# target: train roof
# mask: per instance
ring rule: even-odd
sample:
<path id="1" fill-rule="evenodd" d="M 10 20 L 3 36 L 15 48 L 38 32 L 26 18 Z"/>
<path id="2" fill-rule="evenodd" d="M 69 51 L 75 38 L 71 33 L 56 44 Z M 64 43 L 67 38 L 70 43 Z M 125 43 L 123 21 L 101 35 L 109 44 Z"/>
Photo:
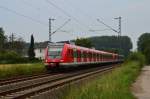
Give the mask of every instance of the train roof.
<path id="1" fill-rule="evenodd" d="M 97 49 L 92 49 L 88 48 L 75 45 L 64 43 L 49 43 L 48 46 L 62 46 L 66 45 L 72 48 L 75 48 L 89 51 L 96 52 L 104 54 L 109 54 L 118 55 L 118 54 L 104 51 L 96 50 Z"/>
<path id="2" fill-rule="evenodd" d="M 65 42 L 66 45 L 72 48 L 82 49 L 85 50 L 90 51 L 97 52 L 105 54 L 112 54 L 117 55 L 119 54 L 107 52 L 98 50 L 87 48 L 75 45 L 67 44 Z"/>

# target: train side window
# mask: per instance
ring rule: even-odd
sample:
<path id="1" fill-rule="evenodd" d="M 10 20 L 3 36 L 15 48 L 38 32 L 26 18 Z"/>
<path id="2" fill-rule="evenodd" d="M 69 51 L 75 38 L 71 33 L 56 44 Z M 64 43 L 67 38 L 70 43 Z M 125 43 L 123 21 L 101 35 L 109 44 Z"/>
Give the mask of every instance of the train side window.
<path id="1" fill-rule="evenodd" d="M 93 57 L 93 53 L 91 51 L 91 60 Z"/>
<path id="2" fill-rule="evenodd" d="M 97 58 L 99 61 L 99 53 L 97 53 Z"/>
<path id="3" fill-rule="evenodd" d="M 84 52 L 84 58 L 86 58 L 86 52 Z"/>
<path id="4" fill-rule="evenodd" d="M 101 54 L 99 54 L 99 58 L 101 61 Z"/>
<path id="5" fill-rule="evenodd" d="M 92 51 L 90 54 L 90 58 L 92 59 Z"/>
<path id="6" fill-rule="evenodd" d="M 84 53 L 85 52 L 81 51 L 81 58 L 84 58 Z"/>
<path id="7" fill-rule="evenodd" d="M 96 58 L 96 53 L 94 53 L 94 58 Z"/>
<path id="8" fill-rule="evenodd" d="M 89 59 L 91 59 L 91 53 L 89 51 L 89 55 L 88 53 L 89 56 Z"/>
<path id="9" fill-rule="evenodd" d="M 86 52 L 83 52 L 84 56 L 85 59 L 86 57 Z"/>
<path id="10" fill-rule="evenodd" d="M 74 58 L 77 58 L 77 50 L 74 50 L 73 53 Z"/>

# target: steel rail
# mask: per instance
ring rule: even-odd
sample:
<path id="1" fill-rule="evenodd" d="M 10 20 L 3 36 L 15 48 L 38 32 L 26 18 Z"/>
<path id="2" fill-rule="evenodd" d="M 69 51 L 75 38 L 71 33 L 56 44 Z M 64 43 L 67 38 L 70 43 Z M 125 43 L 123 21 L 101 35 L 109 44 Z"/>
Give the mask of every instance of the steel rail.
<path id="1" fill-rule="evenodd" d="M 59 86 L 61 86 L 68 83 L 78 80 L 79 80 L 86 77 L 99 73 L 102 73 L 110 70 L 113 69 L 113 66 L 109 67 L 106 67 L 102 69 L 103 68 L 99 69 L 101 68 L 98 69 L 97 67 L 94 71 L 94 69 L 92 70 L 87 70 L 83 72 L 83 71 L 78 73 L 68 74 L 64 76 L 56 78 L 46 82 L 37 83 L 37 84 L 31 86 L 31 85 L 27 87 L 21 88 L 18 90 L 19 89 L 15 90 L 12 90 L 8 92 L 5 93 L 6 97 L 4 98 L 8 97 L 6 98 L 20 99 L 32 96 L 38 93 L 44 92 L 45 91 L 50 90 Z"/>

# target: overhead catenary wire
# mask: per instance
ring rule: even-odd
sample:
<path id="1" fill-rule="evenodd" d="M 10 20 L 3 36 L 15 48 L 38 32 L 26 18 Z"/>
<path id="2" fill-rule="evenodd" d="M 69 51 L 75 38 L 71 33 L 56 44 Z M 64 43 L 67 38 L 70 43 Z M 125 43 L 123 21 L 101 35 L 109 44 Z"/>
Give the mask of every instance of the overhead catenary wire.
<path id="1" fill-rule="evenodd" d="M 106 24 L 102 21 L 102 18 L 97 20 L 101 21 L 99 22 L 104 25 L 108 28 L 110 29 L 106 29 L 98 30 L 91 29 L 88 31 L 92 32 L 105 31 L 112 30 L 116 32 L 117 31 Z M 94 17 L 93 19 L 93 16 L 90 15 L 86 12 L 76 6 L 77 7 L 74 7 L 75 10 L 76 8 L 81 12 L 82 11 L 81 15 L 82 14 L 85 16 L 89 17 L 90 21 L 92 19 L 94 21 L 96 21 Z M 73 6 L 71 7 L 73 8 Z M 64 1 L 65 1 L 66 0 L 64 0 Z M 69 2 L 69 1 L 68 0 L 68 2 Z M 70 6 L 70 3 L 69 4 Z"/>
<path id="2" fill-rule="evenodd" d="M 25 18 L 32 21 L 40 24 L 44 26 L 48 26 L 49 25 L 45 23 L 32 17 L 28 16 L 16 11 L 4 6 L 0 5 L 0 9 L 3 9 L 4 10 L 12 13 Z"/>
<path id="3" fill-rule="evenodd" d="M 94 17 L 93 19 L 93 16 L 91 16 L 86 12 L 82 10 L 82 9 L 77 6 L 75 7 L 71 4 L 69 0 L 66 2 L 64 3 L 68 3 L 66 4 L 71 5 L 71 8 L 73 8 L 78 11 L 83 12 L 81 14 L 87 17 L 89 17 L 90 21 L 92 19 L 94 21 L 96 21 Z M 62 0 L 64 1 L 66 0 Z"/>
<path id="4" fill-rule="evenodd" d="M 107 31 L 112 29 L 103 29 L 101 30 L 88 30 L 92 32 L 101 31 Z"/>
<path id="5" fill-rule="evenodd" d="M 70 21 L 72 20 L 70 19 L 69 19 L 65 22 L 63 23 L 65 24 L 63 24 L 53 32 L 52 32 L 51 36 L 52 35 L 62 28 Z"/>
<path id="6" fill-rule="evenodd" d="M 71 15 L 67 12 L 58 6 L 54 3 L 49 0 L 45 0 L 47 3 L 56 8 L 61 12 L 67 16 L 67 17 L 71 18 L 81 26 L 85 28 L 87 31 L 87 27 L 89 30 L 89 27 L 84 24 L 73 16 Z"/>
<path id="7" fill-rule="evenodd" d="M 97 20 L 98 22 L 104 25 L 115 32 L 119 33 L 118 32 L 118 31 L 114 29 L 110 26 L 106 24 L 102 21 L 98 19 Z"/>
<path id="8" fill-rule="evenodd" d="M 25 0 L 16 0 L 21 2 L 23 2 L 21 3 L 29 7 L 38 11 L 41 9 L 40 7 L 36 6 L 31 3 L 30 3 Z"/>

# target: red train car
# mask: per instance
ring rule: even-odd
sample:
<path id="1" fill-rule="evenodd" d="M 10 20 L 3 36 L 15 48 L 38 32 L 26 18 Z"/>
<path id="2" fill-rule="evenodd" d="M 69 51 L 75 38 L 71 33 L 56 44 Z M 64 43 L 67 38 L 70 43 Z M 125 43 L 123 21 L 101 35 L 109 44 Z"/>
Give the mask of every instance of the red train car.
<path id="1" fill-rule="evenodd" d="M 45 52 L 45 58 L 44 62 L 46 67 L 49 68 L 62 67 L 77 66 L 81 65 L 94 64 L 107 63 L 118 62 L 123 61 L 123 56 L 113 53 L 106 52 L 92 49 L 87 48 L 74 45 L 68 44 L 64 43 L 66 44 L 58 43 L 52 43 L 48 45 Z"/>

